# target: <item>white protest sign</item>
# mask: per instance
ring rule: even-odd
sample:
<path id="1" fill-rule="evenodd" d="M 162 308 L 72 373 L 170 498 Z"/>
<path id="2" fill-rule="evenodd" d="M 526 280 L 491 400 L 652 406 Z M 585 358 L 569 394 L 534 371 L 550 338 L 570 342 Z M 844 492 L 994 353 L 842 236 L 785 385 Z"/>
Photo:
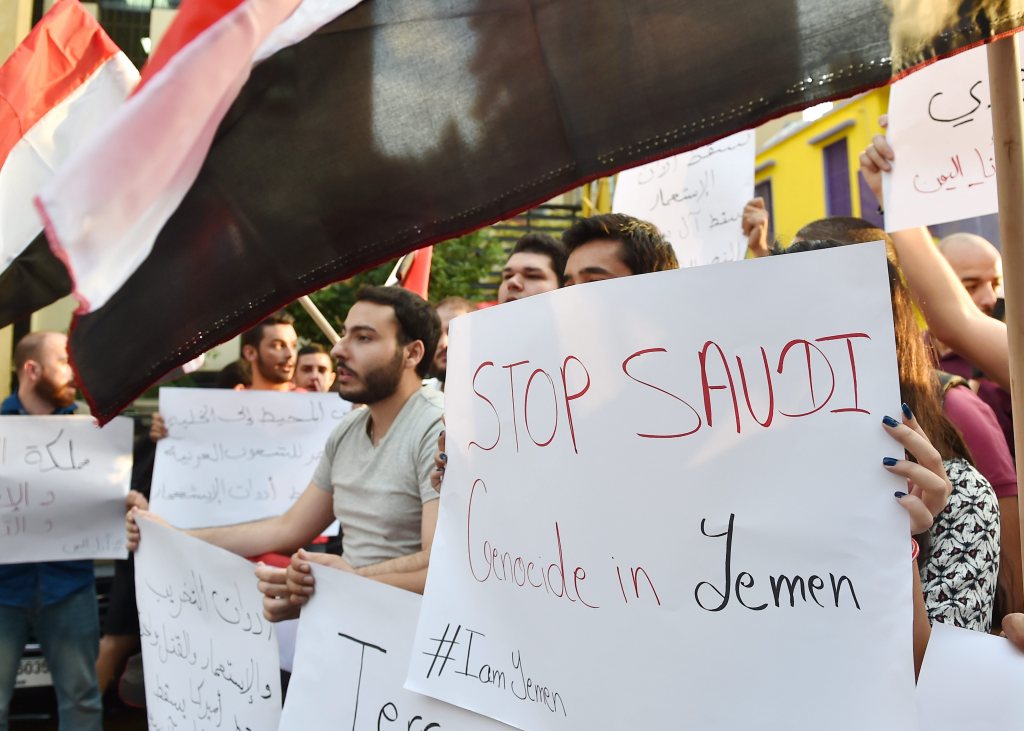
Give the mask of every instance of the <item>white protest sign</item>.
<path id="1" fill-rule="evenodd" d="M 97 558 L 126 559 L 124 527 L 125 499 L 129 489 L 132 465 L 132 420 L 119 416 L 102 428 L 97 427 L 94 418 L 86 416 L 0 416 L 0 564 Z"/>
<path id="2" fill-rule="evenodd" d="M 916 691 L 921 731 L 959 731 L 963 729 L 1024 729 L 1024 697 L 1020 694 L 1024 685 L 1024 654 L 1014 648 L 1007 639 L 935 622 L 933 626 Z"/>
<path id="3" fill-rule="evenodd" d="M 281 702 L 278 647 L 273 626 L 262 614 L 262 595 L 257 589 L 253 563 L 160 524 L 140 518 L 141 542 L 136 554 L 136 593 L 143 657 L 147 712 L 150 731 L 234 729 L 277 731 Z"/>
<path id="4" fill-rule="evenodd" d="M 985 47 L 979 47 L 933 63 L 895 82 L 890 91 L 887 137 L 895 153 L 893 172 L 883 176 L 886 230 L 895 231 L 996 213 L 998 209 L 989 82 Z"/>
<path id="5" fill-rule="evenodd" d="M 317 587 L 313 599 L 303 608 L 300 616 L 295 662 L 281 721 L 280 731 L 301 731 L 322 727 L 328 719 L 339 728 L 357 730 L 428 731 L 441 728 L 450 731 L 501 731 L 508 726 L 402 688 L 411 655 L 421 596 L 347 573 L 312 565 Z"/>
<path id="6" fill-rule="evenodd" d="M 189 528 L 234 524 L 283 514 L 307 487 L 320 458 L 328 435 L 352 406 L 333 393 L 289 393 L 203 389 L 161 388 L 159 410 L 166 423 L 169 435 L 158 444 L 153 476 L 151 509 L 178 527 Z"/>
<path id="7" fill-rule="evenodd" d="M 742 209 L 754 193 L 755 132 L 747 130 L 723 139 L 701 148 L 620 172 L 617 178 L 612 207 L 614 212 L 627 214 L 654 224 L 674 247 L 681 266 L 685 267 L 743 259 L 747 244 L 741 230 Z"/>
<path id="8" fill-rule="evenodd" d="M 892 495 L 906 484 L 881 468 L 882 457 L 903 451 L 883 430 L 880 419 L 901 409 L 884 248 L 877 243 L 591 283 L 471 314 L 453 321 L 445 396 L 448 461 L 428 580 L 406 687 L 526 729 L 629 728 L 905 730 L 914 722 L 908 518 Z"/>

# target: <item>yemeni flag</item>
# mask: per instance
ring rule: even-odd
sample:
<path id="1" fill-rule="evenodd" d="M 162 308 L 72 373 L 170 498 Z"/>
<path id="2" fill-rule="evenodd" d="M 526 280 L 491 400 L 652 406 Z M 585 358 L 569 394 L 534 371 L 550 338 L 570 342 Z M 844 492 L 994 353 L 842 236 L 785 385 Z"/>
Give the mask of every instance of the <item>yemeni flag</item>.
<path id="1" fill-rule="evenodd" d="M 255 324 L 266 314 L 297 298 L 376 264 L 511 216 L 589 180 L 713 141 L 792 110 L 878 86 L 918 64 L 1015 30 L 1024 20 L 1004 2 L 946 0 L 935 3 L 899 3 L 927 16 L 894 18 L 886 0 L 716 0 L 366 0 L 362 3 L 284 0 L 187 0 L 135 93 L 104 140 L 69 164 L 40 197 L 52 245 L 67 261 L 82 303 L 70 339 L 77 380 L 101 420 L 109 419 L 166 371 Z"/>
<path id="2" fill-rule="evenodd" d="M 54 169 L 81 147 L 84 140 L 109 118 L 140 78 L 136 69 L 77 0 L 59 0 L 0 68 L 0 328 L 20 319 L 70 293 L 72 285 L 64 266 L 51 256 L 40 219 L 32 200 L 43 184 L 52 178 Z"/>
<path id="3" fill-rule="evenodd" d="M 425 300 L 429 299 L 429 286 L 433 249 L 432 245 L 405 255 L 397 263 L 385 283 L 386 286 L 398 285 L 417 294 Z"/>

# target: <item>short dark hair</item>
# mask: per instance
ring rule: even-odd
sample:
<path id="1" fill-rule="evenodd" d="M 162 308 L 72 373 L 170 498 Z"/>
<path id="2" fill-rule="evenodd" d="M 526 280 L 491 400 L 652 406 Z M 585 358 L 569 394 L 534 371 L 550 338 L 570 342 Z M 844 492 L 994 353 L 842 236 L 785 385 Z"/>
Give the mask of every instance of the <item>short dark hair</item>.
<path id="1" fill-rule="evenodd" d="M 510 256 L 519 253 L 534 253 L 548 257 L 551 263 L 551 267 L 557 277 L 560 288 L 564 283 L 564 272 L 568 254 L 566 247 L 562 242 L 549 235 L 541 233 L 528 233 L 516 241 Z"/>
<path id="2" fill-rule="evenodd" d="M 291 314 L 283 310 L 271 314 L 254 327 L 243 333 L 241 337 L 241 343 L 242 347 L 249 345 L 258 348 L 263 338 L 265 328 L 269 326 L 280 325 L 290 325 L 294 326 L 295 319 Z"/>
<path id="3" fill-rule="evenodd" d="M 594 240 L 607 239 L 618 241 L 621 245 L 621 259 L 634 275 L 680 268 L 673 247 L 653 224 L 624 214 L 611 213 L 597 215 L 577 220 L 563 233 L 562 238 L 569 256 L 576 249 Z"/>
<path id="4" fill-rule="evenodd" d="M 422 298 L 414 292 L 395 286 L 372 286 L 361 288 L 356 295 L 356 302 L 364 301 L 393 308 L 398 325 L 398 342 L 403 346 L 418 340 L 424 344 L 424 354 L 416 368 L 417 374 L 425 378 L 429 371 L 441 332 L 440 320 L 435 310 Z"/>
<path id="5" fill-rule="evenodd" d="M 305 355 L 316 354 L 324 354 L 330 356 L 330 354 L 326 348 L 319 343 L 311 343 L 300 347 L 297 353 L 297 358 Z"/>

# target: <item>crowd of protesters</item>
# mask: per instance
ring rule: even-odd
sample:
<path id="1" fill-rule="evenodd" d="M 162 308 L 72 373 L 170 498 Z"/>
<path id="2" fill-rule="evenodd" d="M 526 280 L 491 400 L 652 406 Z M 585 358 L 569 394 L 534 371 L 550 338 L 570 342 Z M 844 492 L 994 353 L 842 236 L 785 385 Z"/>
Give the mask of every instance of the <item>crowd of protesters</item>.
<path id="1" fill-rule="evenodd" d="M 890 235 L 861 219 L 832 217 L 808 222 L 788 245 L 768 241 L 768 212 L 757 198 L 744 208 L 742 222 L 751 258 L 882 240 L 887 246 L 902 409 L 879 425 L 893 438 L 896 457 L 881 457 L 881 468 L 906 478 L 908 487 L 894 496 L 908 513 L 914 545 L 915 619 L 915 665 L 920 668 L 932 621 L 947 623 L 981 632 L 1001 631 L 1024 652 L 1024 600 L 1009 387 L 1009 352 L 1005 325 L 996 318 L 1002 284 L 998 250 L 972 234 L 947 237 L 937 248 L 926 230 L 902 231 Z M 242 336 L 242 359 L 225 369 L 217 385 L 243 390 L 332 391 L 358 406 L 334 430 L 306 490 L 285 514 L 257 522 L 188 531 L 193 535 L 242 556 L 284 555 L 283 566 L 260 563 L 255 571 L 268 619 L 295 618 L 316 589 L 309 565 L 317 563 L 422 593 L 446 466 L 442 417 L 450 321 L 475 310 L 477 304 L 461 298 L 445 298 L 434 307 L 402 288 L 371 287 L 360 291 L 330 352 L 316 344 L 300 348 L 291 318 L 279 313 Z M 30 626 L 40 640 L 53 674 L 63 728 L 101 729 L 100 695 L 138 645 L 130 564 L 119 567 L 106 633 L 100 645 L 91 564 L 65 562 L 0 567 L 0 731 L 4 730 L 17 665 Z M 497 305 L 579 284 L 679 268 L 674 249 L 653 225 L 623 214 L 605 214 L 577 220 L 559 240 L 542 234 L 528 234 L 516 244 L 501 273 Z M 32 333 L 16 346 L 19 391 L 3 403 L 3 414 L 61 414 L 73 409 L 74 386 L 67 367 L 66 338 L 55 333 Z M 126 522 L 129 548 L 139 544 L 138 518 L 161 520 L 147 509 L 155 443 L 169 434 L 158 413 L 147 435 L 138 441 Z M 860 158 L 864 177 L 881 201 L 881 173 L 895 165 L 895 152 L 880 135 Z M 337 551 L 311 551 L 310 544 L 337 518 L 343 530 Z M 916 302 L 928 326 L 923 331 L 912 310 Z"/>

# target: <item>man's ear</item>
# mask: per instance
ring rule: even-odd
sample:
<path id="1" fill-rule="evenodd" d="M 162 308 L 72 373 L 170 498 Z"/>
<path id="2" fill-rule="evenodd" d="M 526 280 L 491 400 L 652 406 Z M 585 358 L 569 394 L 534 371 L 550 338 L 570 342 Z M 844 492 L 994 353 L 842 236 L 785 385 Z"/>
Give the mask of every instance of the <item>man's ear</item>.
<path id="1" fill-rule="evenodd" d="M 425 346 L 421 340 L 415 340 L 405 346 L 406 355 L 405 362 L 405 367 L 415 369 L 422 360 L 425 354 Z"/>
<path id="2" fill-rule="evenodd" d="M 42 365 L 37 361 L 29 359 L 23 365 L 20 377 L 31 383 L 38 381 L 42 373 Z"/>
<path id="3" fill-rule="evenodd" d="M 257 359 L 258 351 L 254 346 L 246 344 L 242 346 L 242 350 L 241 352 L 243 359 L 251 363 Z"/>

